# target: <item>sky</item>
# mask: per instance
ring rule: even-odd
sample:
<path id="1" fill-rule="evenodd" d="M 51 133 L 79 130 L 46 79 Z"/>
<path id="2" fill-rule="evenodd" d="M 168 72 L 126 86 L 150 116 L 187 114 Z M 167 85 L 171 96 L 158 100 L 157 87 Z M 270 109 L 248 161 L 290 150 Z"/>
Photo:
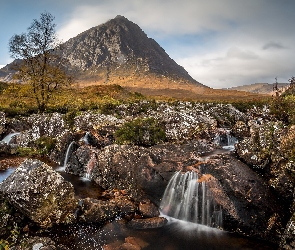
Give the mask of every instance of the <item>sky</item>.
<path id="1" fill-rule="evenodd" d="M 183 66 L 194 79 L 212 88 L 225 88 L 256 83 L 274 83 L 277 76 L 278 82 L 287 82 L 295 73 L 295 0 L 156 0 L 36 0 L 0 0 L 0 68 L 14 60 L 9 56 L 8 42 L 13 35 L 25 32 L 34 19 L 39 19 L 41 13 L 47 11 L 55 17 L 56 30 L 60 39 L 65 41 L 92 27 L 99 25 L 121 14 L 138 25 L 149 37 L 154 39 L 179 65 Z"/>

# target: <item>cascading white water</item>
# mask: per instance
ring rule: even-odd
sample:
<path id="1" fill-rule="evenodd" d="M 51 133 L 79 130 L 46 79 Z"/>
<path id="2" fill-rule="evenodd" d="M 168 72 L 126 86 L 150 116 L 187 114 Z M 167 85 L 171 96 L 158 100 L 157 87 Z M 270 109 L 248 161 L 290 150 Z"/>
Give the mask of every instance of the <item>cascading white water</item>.
<path id="1" fill-rule="evenodd" d="M 9 145 L 13 137 L 14 137 L 20 134 L 19 132 L 14 132 L 16 133 L 11 133 L 4 137 L 1 141 Z"/>
<path id="2" fill-rule="evenodd" d="M 230 130 L 228 130 L 224 131 L 224 134 L 220 135 L 221 134 L 216 135 L 216 139 L 215 137 L 214 142 L 218 145 L 222 146 L 223 149 L 231 150 L 231 151 L 235 149 L 234 145 L 237 143 L 238 143 L 238 141 L 235 137 L 230 134 Z"/>
<path id="3" fill-rule="evenodd" d="M 69 145 L 66 152 L 64 161 L 63 166 L 60 167 L 55 170 L 57 171 L 64 172 L 66 168 L 67 163 L 69 158 L 70 153 L 71 153 L 70 151 L 72 147 L 72 145 L 76 142 L 72 141 Z"/>
<path id="4" fill-rule="evenodd" d="M 197 173 L 191 171 L 186 173 L 176 172 L 170 180 L 166 188 L 160 207 L 163 214 L 174 218 L 182 220 L 196 223 L 212 227 L 221 228 L 222 226 L 222 211 L 220 207 L 216 205 L 209 190 L 205 181 L 199 182 Z"/>
<path id="5" fill-rule="evenodd" d="M 64 163 L 63 168 L 64 166 L 64 170 L 66 168 L 66 164 L 67 164 L 70 152 L 71 148 L 74 143 L 74 141 L 72 141 L 69 145 L 66 152 Z"/>

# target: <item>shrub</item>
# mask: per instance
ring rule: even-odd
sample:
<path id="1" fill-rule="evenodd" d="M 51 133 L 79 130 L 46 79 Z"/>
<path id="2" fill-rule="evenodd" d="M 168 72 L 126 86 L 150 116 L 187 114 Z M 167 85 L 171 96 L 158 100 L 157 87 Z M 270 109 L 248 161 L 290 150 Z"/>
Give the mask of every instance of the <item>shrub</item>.
<path id="1" fill-rule="evenodd" d="M 292 93 L 291 95 L 285 95 L 277 97 L 272 101 L 270 108 L 271 114 L 272 114 L 278 119 L 288 124 L 295 124 L 295 97 Z"/>
<path id="2" fill-rule="evenodd" d="M 163 127 L 159 122 L 159 121 L 153 118 L 138 118 L 130 122 L 127 122 L 119 129 L 115 132 L 115 139 L 117 143 L 122 144 L 128 144 L 146 146 L 151 146 L 157 144 L 166 140 L 165 131 Z"/>

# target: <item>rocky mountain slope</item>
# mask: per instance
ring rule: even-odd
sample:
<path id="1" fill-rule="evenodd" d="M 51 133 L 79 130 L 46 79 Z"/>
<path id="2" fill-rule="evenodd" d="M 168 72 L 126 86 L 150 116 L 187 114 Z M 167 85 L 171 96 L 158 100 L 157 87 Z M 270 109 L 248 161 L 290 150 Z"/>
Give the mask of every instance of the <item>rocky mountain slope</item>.
<path id="1" fill-rule="evenodd" d="M 118 16 L 101 25 L 92 28 L 67 41 L 64 45 L 64 57 L 68 58 L 71 64 L 76 67 L 81 71 L 80 78 L 90 81 L 97 80 L 107 81 L 115 77 L 127 77 L 134 74 L 143 76 L 149 73 L 153 73 L 158 76 L 168 77 L 175 80 L 186 81 L 195 83 L 199 85 L 186 71 L 173 60 L 169 56 L 159 45 L 156 41 L 150 38 L 143 32 L 139 26 L 122 16 Z"/>

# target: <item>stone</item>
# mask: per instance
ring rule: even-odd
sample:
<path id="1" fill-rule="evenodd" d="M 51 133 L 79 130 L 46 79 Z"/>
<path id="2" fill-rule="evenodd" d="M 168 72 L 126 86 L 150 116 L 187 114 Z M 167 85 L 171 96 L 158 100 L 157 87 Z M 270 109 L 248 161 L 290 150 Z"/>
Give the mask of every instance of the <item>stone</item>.
<path id="1" fill-rule="evenodd" d="M 143 217 L 148 218 L 153 217 L 157 217 L 161 214 L 160 213 L 158 209 L 154 204 L 149 201 L 144 201 L 139 203 L 139 211 Z"/>
<path id="2" fill-rule="evenodd" d="M 146 229 L 159 228 L 164 226 L 168 222 L 166 218 L 162 217 L 154 217 L 152 218 L 138 219 L 134 219 L 128 222 L 127 225 L 129 227 L 136 229 Z"/>
<path id="3" fill-rule="evenodd" d="M 74 196 L 74 188 L 71 183 L 65 181 L 61 175 L 56 172 L 50 167 L 41 161 L 32 159 L 27 159 L 6 179 L 0 184 L 0 195 L 6 199 L 7 199 L 10 204 L 33 221 L 43 227 L 50 227 L 54 224 L 71 223 L 75 220 L 75 212 L 77 208 L 77 201 Z"/>
<path id="4" fill-rule="evenodd" d="M 249 167 L 245 164 L 237 159 L 231 154 L 215 155 L 206 163 L 201 166 L 202 174 L 208 174 L 214 177 L 208 184 L 215 199 L 222 206 L 223 216 L 223 230 L 241 233 L 250 236 L 269 240 L 277 244 L 278 240 L 278 232 L 280 232 L 284 221 L 284 208 L 273 193 L 269 186 L 265 185 L 265 180 Z M 282 216 L 277 216 L 279 214 Z"/>
<path id="5" fill-rule="evenodd" d="M 79 218 L 79 221 L 87 223 L 98 222 L 104 222 L 108 220 L 114 219 L 118 214 L 119 216 L 119 209 L 114 201 L 115 200 L 106 201 L 93 199 L 91 198 L 87 198 L 82 200 L 82 204 L 81 209 L 82 214 Z"/>

